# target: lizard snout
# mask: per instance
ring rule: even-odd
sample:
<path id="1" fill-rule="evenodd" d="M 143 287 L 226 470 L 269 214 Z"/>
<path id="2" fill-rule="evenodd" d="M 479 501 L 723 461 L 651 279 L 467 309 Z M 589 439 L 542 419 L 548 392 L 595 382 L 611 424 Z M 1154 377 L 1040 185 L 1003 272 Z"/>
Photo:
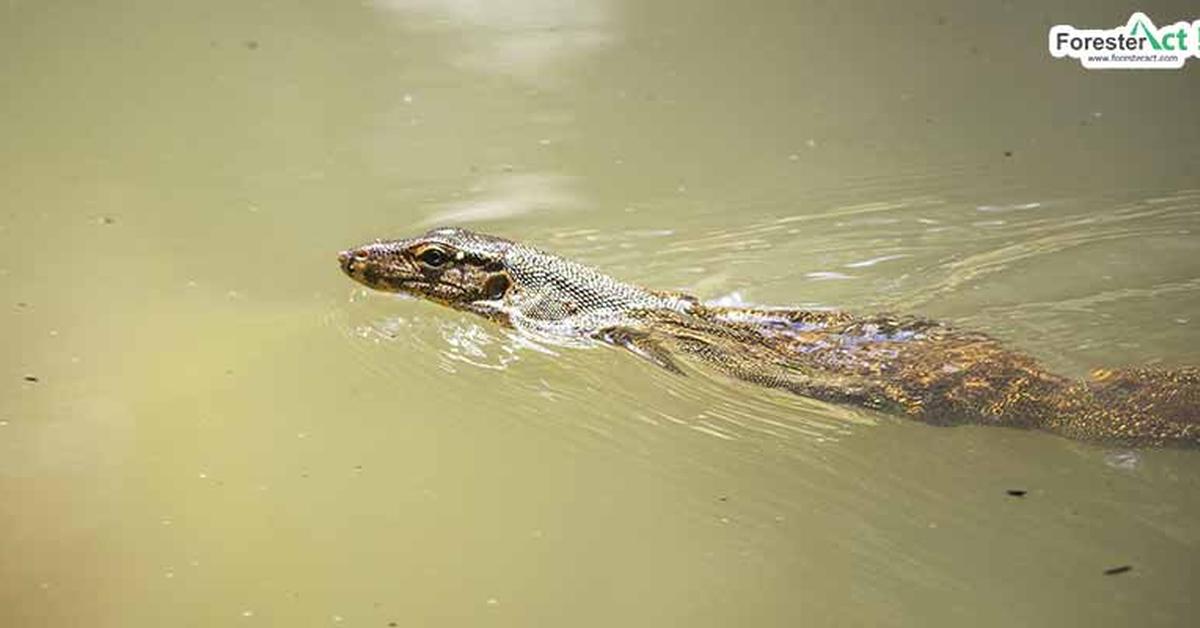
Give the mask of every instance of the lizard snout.
<path id="1" fill-rule="evenodd" d="M 358 268 L 360 264 L 367 261 L 370 257 L 369 251 L 364 248 L 360 248 L 340 251 L 337 256 L 339 264 L 344 272 L 350 273 Z"/>
<path id="2" fill-rule="evenodd" d="M 343 250 L 338 253 L 337 257 L 339 264 L 343 271 L 348 272 L 351 270 L 351 266 L 354 259 L 354 252 L 349 250 Z"/>

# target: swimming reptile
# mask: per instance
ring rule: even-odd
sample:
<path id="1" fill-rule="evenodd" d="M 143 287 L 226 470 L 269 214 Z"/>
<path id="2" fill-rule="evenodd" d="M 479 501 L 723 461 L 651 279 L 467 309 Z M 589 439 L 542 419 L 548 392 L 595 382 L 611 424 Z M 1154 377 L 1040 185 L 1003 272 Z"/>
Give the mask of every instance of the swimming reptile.
<path id="1" fill-rule="evenodd" d="M 1039 429 L 1072 438 L 1135 446 L 1200 445 L 1200 368 L 1096 370 L 1088 381 L 1078 381 L 1046 371 L 1033 357 L 1003 348 L 993 337 L 921 318 L 880 315 L 859 317 L 840 311 L 713 306 L 687 294 L 647 290 L 618 280 L 589 267 L 513 241 L 456 228 L 440 228 L 415 238 L 369 243 L 338 255 L 342 270 L 353 279 L 375 290 L 404 293 L 482 316 L 517 330 L 561 341 L 594 339 L 621 347 L 665 369 L 682 374 L 681 359 L 697 361 L 738 379 L 822 400 L 877 409 L 940 425 L 971 423 Z"/>

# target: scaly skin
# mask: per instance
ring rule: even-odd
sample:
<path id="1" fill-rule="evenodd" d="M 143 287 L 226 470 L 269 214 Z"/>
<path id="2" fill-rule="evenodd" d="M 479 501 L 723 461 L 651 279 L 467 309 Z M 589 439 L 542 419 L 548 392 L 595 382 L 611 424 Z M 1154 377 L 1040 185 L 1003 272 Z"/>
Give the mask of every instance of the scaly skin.
<path id="1" fill-rule="evenodd" d="M 568 338 L 592 338 L 620 346 L 672 372 L 684 373 L 676 358 L 689 358 L 738 379 L 823 400 L 880 409 L 938 425 L 971 423 L 1040 429 L 1072 438 L 1136 446 L 1200 446 L 1200 368 L 1094 371 L 1089 381 L 1077 381 L 1048 372 L 1031 356 L 1005 349 L 989 336 L 918 318 L 885 316 L 858 317 L 839 311 L 720 307 L 706 305 L 690 295 L 652 291 L 618 281 L 595 270 L 511 241 L 458 229 L 436 229 L 418 238 L 372 243 L 338 254 L 342 270 L 356 281 L 380 291 L 401 292 L 489 318 L 501 325 Z"/>

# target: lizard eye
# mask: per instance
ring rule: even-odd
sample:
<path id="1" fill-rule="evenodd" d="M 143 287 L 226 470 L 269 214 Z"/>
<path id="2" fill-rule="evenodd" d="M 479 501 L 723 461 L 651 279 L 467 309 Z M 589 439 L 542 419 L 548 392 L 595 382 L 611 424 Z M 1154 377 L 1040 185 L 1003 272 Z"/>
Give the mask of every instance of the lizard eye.
<path id="1" fill-rule="evenodd" d="M 431 267 L 439 267 L 443 265 L 448 261 L 449 257 L 445 252 L 438 248 L 428 248 L 419 254 L 417 258 L 422 264 Z"/>

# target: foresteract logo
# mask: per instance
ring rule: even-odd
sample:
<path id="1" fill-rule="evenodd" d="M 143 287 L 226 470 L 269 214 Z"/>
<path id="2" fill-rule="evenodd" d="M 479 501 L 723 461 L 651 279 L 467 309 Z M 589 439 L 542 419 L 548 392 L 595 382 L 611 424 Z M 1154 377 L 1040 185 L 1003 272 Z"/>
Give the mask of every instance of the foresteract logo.
<path id="1" fill-rule="evenodd" d="M 1077 59 L 1087 69 L 1180 69 L 1189 58 L 1200 57 L 1200 20 L 1178 23 L 1157 28 L 1145 14 L 1136 11 L 1124 26 L 1108 29 L 1079 29 L 1069 25 L 1058 25 L 1051 28 L 1048 37 L 1049 51 L 1056 58 L 1069 57 Z"/>

